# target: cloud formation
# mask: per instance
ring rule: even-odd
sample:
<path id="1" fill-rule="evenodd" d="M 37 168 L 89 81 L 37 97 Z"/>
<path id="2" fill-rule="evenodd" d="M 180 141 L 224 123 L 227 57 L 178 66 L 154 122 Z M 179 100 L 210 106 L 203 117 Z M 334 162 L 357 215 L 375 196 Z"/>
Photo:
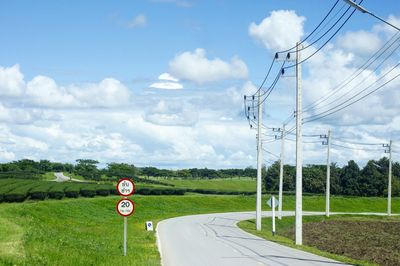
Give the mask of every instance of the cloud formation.
<path id="1" fill-rule="evenodd" d="M 161 81 L 159 82 L 151 83 L 150 88 L 160 89 L 171 90 L 183 89 L 183 85 L 179 83 L 179 79 L 176 78 L 171 75 L 172 74 L 167 73 L 163 73 L 157 78 Z"/>
<path id="2" fill-rule="evenodd" d="M 218 58 L 210 59 L 206 58 L 206 50 L 199 48 L 192 52 L 189 51 L 179 54 L 169 62 L 169 72 L 180 79 L 190 81 L 201 84 L 229 79 L 246 79 L 248 76 L 248 70 L 245 63 L 237 57 L 233 57 L 230 62 L 226 62 Z"/>
<path id="3" fill-rule="evenodd" d="M 304 33 L 304 23 L 306 19 L 302 16 L 298 16 L 295 11 L 291 10 L 279 10 L 275 11 L 272 11 L 269 16 L 265 18 L 258 24 L 254 22 L 251 23 L 248 30 L 250 36 L 259 41 L 268 49 L 275 51 L 279 51 L 287 49 L 292 47 L 296 45 L 296 42 L 300 41 L 300 40 Z"/>

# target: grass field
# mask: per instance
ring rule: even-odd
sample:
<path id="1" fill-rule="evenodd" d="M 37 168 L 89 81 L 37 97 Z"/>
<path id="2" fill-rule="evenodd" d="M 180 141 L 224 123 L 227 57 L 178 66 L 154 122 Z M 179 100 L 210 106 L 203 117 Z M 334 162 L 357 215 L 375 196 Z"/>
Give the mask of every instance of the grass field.
<path id="1" fill-rule="evenodd" d="M 271 218 L 266 218 L 262 219 L 262 225 L 263 229 L 260 233 L 255 230 L 255 220 L 243 221 L 239 223 L 239 227 L 251 233 L 280 244 L 286 245 L 344 262 L 356 265 L 391 265 L 395 266 L 400 264 L 400 238 L 398 234 L 400 227 L 400 217 L 370 216 L 341 215 L 328 218 L 324 216 L 303 216 L 303 242 L 304 246 L 294 246 L 294 217 L 283 217 L 282 220 L 276 220 L 276 235 L 273 236 L 271 230 Z"/>
<path id="2" fill-rule="evenodd" d="M 160 265 L 160 259 L 155 243 L 155 236 L 153 232 L 145 232 L 144 227 L 145 221 L 150 220 L 156 223 L 162 219 L 189 214 L 200 213 L 251 210 L 254 205 L 255 198 L 250 196 L 200 196 L 136 196 L 132 197 L 136 204 L 135 214 L 128 219 L 128 257 L 122 257 L 122 244 L 123 218 L 116 214 L 115 205 L 120 197 L 70 199 L 59 201 L 52 200 L 36 202 L 0 204 L 0 265 L 143 265 Z"/>
<path id="3" fill-rule="evenodd" d="M 120 197 L 102 197 L 39 201 L 28 201 L 21 203 L 0 203 L 0 265 L 123 265 L 159 265 L 160 261 L 154 233 L 144 231 L 144 222 L 150 220 L 155 223 L 166 218 L 199 213 L 221 212 L 254 210 L 255 204 L 255 196 L 220 196 L 198 195 L 176 196 L 145 196 L 135 195 L 131 198 L 136 202 L 135 214 L 129 218 L 128 233 L 128 256 L 124 258 L 122 254 L 122 241 L 123 219 L 115 213 L 115 205 Z M 384 198 L 334 198 L 332 202 L 332 209 L 339 211 L 385 211 L 386 202 Z M 304 209 L 322 211 L 324 207 L 323 197 L 304 197 Z M 287 196 L 284 202 L 286 208 L 293 209 L 294 203 L 294 196 Z M 395 198 L 393 202 L 394 211 L 399 212 L 400 208 L 399 199 Z M 263 204 L 264 211 L 269 209 Z M 269 197 L 264 196 L 263 203 Z"/>
<path id="4" fill-rule="evenodd" d="M 255 179 L 243 178 L 245 179 L 240 179 L 234 178 L 236 179 L 218 179 L 204 180 L 182 179 L 172 179 L 174 180 L 168 179 L 162 180 L 163 182 L 171 184 L 178 188 L 202 189 L 214 190 L 223 191 L 235 191 L 256 192 L 256 183 Z"/>

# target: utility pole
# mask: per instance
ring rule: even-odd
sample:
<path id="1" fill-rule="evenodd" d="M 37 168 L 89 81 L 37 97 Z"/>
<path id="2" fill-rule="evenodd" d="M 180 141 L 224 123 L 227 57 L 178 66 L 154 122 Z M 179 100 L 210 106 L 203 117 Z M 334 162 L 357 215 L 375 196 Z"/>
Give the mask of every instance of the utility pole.
<path id="1" fill-rule="evenodd" d="M 327 143 L 327 163 L 326 182 L 326 217 L 329 217 L 330 213 L 330 155 L 331 137 L 331 132 L 332 131 L 328 130 Z"/>
<path id="2" fill-rule="evenodd" d="M 296 100 L 296 197 L 295 220 L 295 245 L 302 245 L 302 127 L 302 101 L 301 78 L 301 67 L 300 60 L 301 62 L 300 52 L 301 46 L 298 42 L 296 45 L 296 89 L 297 93 Z"/>
<path id="3" fill-rule="evenodd" d="M 388 148 L 387 150 L 385 149 L 385 153 L 389 153 L 389 157 L 388 182 L 388 194 L 387 211 L 387 215 L 390 216 L 391 216 L 391 196 L 392 170 L 392 139 L 391 141 L 390 139 L 389 144 L 384 144 L 383 146 L 384 148 Z"/>
<path id="4" fill-rule="evenodd" d="M 261 191 L 262 181 L 261 183 L 262 175 L 262 164 L 263 160 L 262 155 L 262 107 L 261 94 L 261 90 L 259 90 L 258 97 L 258 123 L 257 144 L 257 185 L 256 206 L 256 230 L 259 231 L 261 230 L 261 204 L 262 198 Z"/>
<path id="5" fill-rule="evenodd" d="M 284 148 L 285 130 L 285 124 L 283 124 L 281 134 L 281 144 L 280 163 L 280 170 L 279 189 L 279 196 L 278 215 L 278 219 L 281 220 L 282 218 L 282 206 L 283 202 L 282 198 L 283 190 L 283 181 L 284 155 Z"/>

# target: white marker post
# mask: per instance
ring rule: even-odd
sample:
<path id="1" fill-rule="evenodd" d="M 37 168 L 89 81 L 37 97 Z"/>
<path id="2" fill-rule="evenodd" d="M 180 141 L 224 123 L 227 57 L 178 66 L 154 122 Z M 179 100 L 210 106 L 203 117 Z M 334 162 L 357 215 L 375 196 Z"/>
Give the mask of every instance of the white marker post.
<path id="1" fill-rule="evenodd" d="M 275 198 L 276 197 L 272 196 L 272 233 L 274 237 L 275 234 Z"/>
<path id="2" fill-rule="evenodd" d="M 127 217 L 131 215 L 134 211 L 134 206 L 135 208 L 134 202 L 127 198 L 127 196 L 129 196 L 133 194 L 135 190 L 135 188 L 134 184 L 130 179 L 126 178 L 124 178 L 119 181 L 117 185 L 117 189 L 119 194 L 124 197 L 124 198 L 119 201 L 116 206 L 116 207 L 118 214 L 124 217 L 124 233 L 123 246 L 124 256 L 126 256 L 127 250 Z"/>
<path id="3" fill-rule="evenodd" d="M 268 206 L 272 208 L 272 233 L 274 237 L 276 231 L 275 222 L 275 208 L 280 204 L 278 200 L 273 196 L 267 201 Z"/>

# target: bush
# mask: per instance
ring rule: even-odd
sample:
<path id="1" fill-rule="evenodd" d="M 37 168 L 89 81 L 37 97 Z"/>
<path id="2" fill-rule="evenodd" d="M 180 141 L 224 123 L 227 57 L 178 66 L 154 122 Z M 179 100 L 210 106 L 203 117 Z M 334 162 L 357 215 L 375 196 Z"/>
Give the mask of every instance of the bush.
<path id="1" fill-rule="evenodd" d="M 19 192 L 15 192 L 17 193 L 13 193 L 5 194 L 4 197 L 4 201 L 7 202 L 22 202 L 27 198 L 27 194 L 25 193 Z"/>
<path id="2" fill-rule="evenodd" d="M 62 199 L 65 195 L 66 194 L 62 191 L 50 191 L 48 192 L 48 196 L 49 198 L 58 199 Z"/>
<path id="3" fill-rule="evenodd" d="M 80 191 L 79 187 L 73 185 L 66 187 L 64 190 L 65 196 L 69 198 L 78 198 L 80 193 Z"/>
<path id="4" fill-rule="evenodd" d="M 94 186 L 95 185 L 87 185 L 83 187 L 82 187 L 80 191 L 80 194 L 85 197 L 94 197 L 96 194 L 96 190 Z"/>
<path id="5" fill-rule="evenodd" d="M 31 199 L 44 200 L 47 196 L 47 192 L 45 191 L 33 191 L 35 192 L 30 192 L 29 195 Z"/>

